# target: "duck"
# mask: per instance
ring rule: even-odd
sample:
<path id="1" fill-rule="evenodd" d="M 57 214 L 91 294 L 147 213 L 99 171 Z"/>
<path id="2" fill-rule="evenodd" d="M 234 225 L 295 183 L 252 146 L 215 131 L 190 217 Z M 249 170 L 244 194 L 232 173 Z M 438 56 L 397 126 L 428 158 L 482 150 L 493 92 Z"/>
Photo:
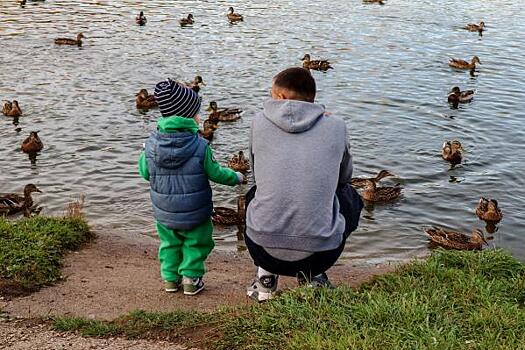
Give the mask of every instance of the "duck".
<path id="1" fill-rule="evenodd" d="M 400 196 L 402 191 L 402 188 L 399 183 L 392 187 L 377 187 L 376 181 L 371 179 L 366 180 L 365 188 L 361 195 L 363 199 L 369 202 L 374 202 L 378 203 L 391 201 L 396 199 Z"/>
<path id="2" fill-rule="evenodd" d="M 192 89 L 194 92 L 199 93 L 201 86 L 206 86 L 201 76 L 197 75 L 194 79 L 193 81 L 184 83 L 184 85 Z"/>
<path id="3" fill-rule="evenodd" d="M 309 54 L 305 54 L 303 58 L 302 59 L 303 64 L 303 68 L 311 70 L 326 71 L 329 69 L 333 69 L 333 68 L 328 60 L 311 60 L 311 56 Z"/>
<path id="4" fill-rule="evenodd" d="M 498 206 L 497 200 L 493 199 L 488 199 L 484 197 L 481 197 L 476 210 L 476 214 L 478 218 L 488 223 L 495 224 L 499 223 L 502 220 L 503 216 L 501 209 Z"/>
<path id="5" fill-rule="evenodd" d="M 82 39 L 85 38 L 87 38 L 82 34 L 84 33 L 78 33 L 76 39 L 64 38 L 59 38 L 55 39 L 54 43 L 58 45 L 75 45 L 79 47 L 83 46 L 82 45 Z"/>
<path id="6" fill-rule="evenodd" d="M 141 89 L 136 95 L 136 105 L 137 109 L 146 110 L 156 107 L 157 107 L 157 102 L 154 96 L 153 95 L 149 95 L 148 91 L 145 89 Z"/>
<path id="7" fill-rule="evenodd" d="M 462 160 L 462 146 L 460 142 L 456 140 L 450 141 L 446 140 L 443 144 L 442 149 L 442 158 L 447 161 L 453 164 L 453 165 L 460 164 Z"/>
<path id="8" fill-rule="evenodd" d="M 375 181 L 375 184 L 384 178 L 391 176 L 395 176 L 395 175 L 386 170 L 380 170 L 375 177 L 371 178 L 352 178 L 351 181 L 351 185 L 355 188 L 361 188 L 365 186 L 366 185 L 366 181 L 369 180 Z"/>
<path id="9" fill-rule="evenodd" d="M 179 20 L 179 25 L 180 23 L 181 27 L 189 25 L 193 25 L 194 23 L 194 18 L 192 14 L 190 14 L 192 13 L 188 14 L 186 18 L 183 18 Z"/>
<path id="10" fill-rule="evenodd" d="M 218 124 L 214 123 L 208 119 L 206 119 L 203 124 L 203 129 L 199 131 L 199 135 L 209 141 L 213 140 L 215 130 L 218 128 Z"/>
<path id="11" fill-rule="evenodd" d="M 478 32 L 481 34 L 485 27 L 485 23 L 482 21 L 481 20 L 479 24 L 471 23 L 468 24 L 463 28 L 471 32 Z"/>
<path id="12" fill-rule="evenodd" d="M 31 194 L 35 192 L 43 192 L 33 184 L 27 184 L 24 188 L 24 192 L 23 196 L 15 193 L 4 194 L 0 195 L 0 216 L 4 216 L 11 215 L 24 211 L 24 216 L 29 216 L 33 205 L 33 200 Z"/>
<path id="13" fill-rule="evenodd" d="M 38 135 L 38 131 L 32 131 L 28 137 L 24 140 L 21 146 L 21 150 L 26 153 L 35 153 L 40 152 L 43 148 L 44 147 L 42 142 Z"/>
<path id="14" fill-rule="evenodd" d="M 16 118 L 20 117 L 22 114 L 22 112 L 19 106 L 19 104 L 17 100 L 13 100 L 12 102 L 8 101 L 5 102 L 3 107 L 2 112 L 5 116 Z"/>
<path id="15" fill-rule="evenodd" d="M 376 4 L 376 3 L 380 5 L 384 5 L 384 1 L 382 0 L 363 0 L 363 3 L 372 4 Z"/>
<path id="16" fill-rule="evenodd" d="M 140 11 L 139 15 L 136 16 L 136 22 L 139 26 L 143 26 L 147 23 L 147 19 L 143 12 L 144 11 Z"/>
<path id="17" fill-rule="evenodd" d="M 213 122 L 221 121 L 224 122 L 228 122 L 235 121 L 241 118 L 242 109 L 234 108 L 225 108 L 219 109 L 217 104 L 215 101 L 211 101 L 207 110 L 211 112 L 208 118 Z"/>
<path id="18" fill-rule="evenodd" d="M 438 227 L 435 227 L 424 230 L 429 235 L 431 242 L 442 247 L 447 249 L 466 250 L 481 250 L 484 245 L 488 244 L 484 237 L 483 233 L 480 229 L 473 230 L 473 231 L 470 237 L 466 234 Z"/>
<path id="19" fill-rule="evenodd" d="M 478 56 L 473 56 L 470 62 L 470 63 L 466 61 L 459 59 L 453 58 L 449 61 L 448 65 L 453 68 L 460 69 L 468 69 L 472 70 L 476 68 L 476 63 L 481 64 L 481 62 Z"/>
<path id="20" fill-rule="evenodd" d="M 457 107 L 459 103 L 466 103 L 471 102 L 474 96 L 475 92 L 474 90 L 467 90 L 461 91 L 459 87 L 455 85 L 449 93 L 448 98 L 448 102 L 452 104 L 455 107 Z"/>
<path id="21" fill-rule="evenodd" d="M 217 225 L 226 226 L 239 225 L 243 225 L 245 222 L 245 206 L 246 196 L 239 196 L 237 200 L 237 210 L 231 208 L 221 207 L 214 207 L 212 214 L 212 222 Z"/>
<path id="22" fill-rule="evenodd" d="M 228 163 L 228 167 L 236 171 L 240 172 L 244 174 L 248 172 L 250 168 L 249 161 L 244 155 L 244 153 L 241 149 L 237 154 L 232 156 Z"/>
<path id="23" fill-rule="evenodd" d="M 243 21 L 243 17 L 241 14 L 237 13 L 234 12 L 234 8 L 233 7 L 229 7 L 227 17 L 228 19 L 231 23 L 236 22 Z"/>

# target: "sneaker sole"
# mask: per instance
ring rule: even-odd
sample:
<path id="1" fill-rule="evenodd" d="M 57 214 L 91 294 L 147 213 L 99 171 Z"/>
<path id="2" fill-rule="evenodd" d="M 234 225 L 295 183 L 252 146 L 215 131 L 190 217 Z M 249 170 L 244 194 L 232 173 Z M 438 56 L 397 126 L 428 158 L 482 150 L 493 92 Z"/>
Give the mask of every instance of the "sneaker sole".
<path id="1" fill-rule="evenodd" d="M 248 297 L 256 301 L 261 302 L 263 302 L 272 299 L 275 293 L 273 292 L 266 292 L 252 291 L 248 291 L 247 294 Z"/>
<path id="2" fill-rule="evenodd" d="M 191 292 L 187 291 L 182 292 L 186 295 L 193 296 L 199 293 L 204 290 L 204 286 L 202 286 L 202 287 L 196 290 Z"/>
<path id="3" fill-rule="evenodd" d="M 166 287 L 165 292 L 172 293 L 176 292 L 180 289 L 177 288 L 173 289 L 169 289 L 167 288 Z"/>

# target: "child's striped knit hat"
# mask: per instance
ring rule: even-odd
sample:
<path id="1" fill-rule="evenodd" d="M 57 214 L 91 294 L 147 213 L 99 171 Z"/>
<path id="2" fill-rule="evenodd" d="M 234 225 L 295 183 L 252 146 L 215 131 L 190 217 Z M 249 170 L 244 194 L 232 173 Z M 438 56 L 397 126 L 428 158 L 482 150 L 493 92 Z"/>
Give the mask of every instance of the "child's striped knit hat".
<path id="1" fill-rule="evenodd" d="M 168 78 L 167 80 L 160 82 L 155 86 L 154 95 L 159 107 L 161 113 L 163 117 L 176 116 L 192 118 L 198 113 L 201 105 L 201 98 L 192 90 Z"/>

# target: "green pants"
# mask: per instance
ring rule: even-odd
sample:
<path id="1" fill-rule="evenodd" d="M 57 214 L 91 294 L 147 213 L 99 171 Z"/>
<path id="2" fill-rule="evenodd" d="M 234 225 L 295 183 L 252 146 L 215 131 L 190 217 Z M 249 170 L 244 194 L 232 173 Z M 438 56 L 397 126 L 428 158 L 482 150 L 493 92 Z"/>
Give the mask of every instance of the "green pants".
<path id="1" fill-rule="evenodd" d="M 163 280 L 173 282 L 180 281 L 183 276 L 194 278 L 203 276 L 206 270 L 204 263 L 214 246 L 214 242 L 212 237 L 213 227 L 211 218 L 191 230 L 174 230 L 170 229 L 158 222 L 156 224 L 157 231 L 160 238 L 159 256 L 161 276 Z"/>

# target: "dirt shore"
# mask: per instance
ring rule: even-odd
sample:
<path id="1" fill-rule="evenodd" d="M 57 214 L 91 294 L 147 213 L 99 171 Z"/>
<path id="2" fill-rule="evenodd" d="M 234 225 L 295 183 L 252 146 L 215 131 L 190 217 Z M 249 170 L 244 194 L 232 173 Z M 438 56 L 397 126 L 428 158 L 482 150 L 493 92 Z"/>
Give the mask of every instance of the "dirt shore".
<path id="1" fill-rule="evenodd" d="M 206 287 L 205 291 L 197 297 L 188 297 L 180 293 L 170 294 L 163 292 L 163 283 L 159 276 L 159 267 L 156 255 L 158 242 L 155 238 L 140 236 L 109 235 L 98 233 L 98 239 L 78 252 L 72 252 L 66 257 L 63 272 L 64 280 L 54 285 L 27 296 L 10 298 L 4 296 L 0 302 L 0 311 L 11 318 L 31 318 L 58 315 L 76 316 L 93 319 L 110 320 L 134 310 L 159 311 L 169 311 L 178 309 L 195 310 L 211 310 L 221 306 L 230 306 L 243 304 L 251 302 L 245 297 L 245 288 L 252 280 L 255 269 L 251 260 L 246 252 L 215 252 L 211 255 L 207 264 L 209 271 L 205 277 Z M 17 326 L 16 322 L 4 322 L 0 322 L 0 347 L 14 349 L 38 348 L 45 349 L 63 349 L 67 348 L 84 349 L 96 348 L 105 349 L 105 340 L 87 340 L 81 346 L 74 342 L 82 337 L 65 336 L 49 331 L 45 326 L 37 325 L 27 328 Z M 345 284 L 356 286 L 374 276 L 392 270 L 393 266 L 353 265 L 347 260 L 329 270 L 329 275 L 336 284 Z M 157 349 L 146 342 L 130 342 L 124 340 L 121 348 L 138 349 L 144 348 Z M 279 288 L 295 287 L 296 283 L 293 278 L 283 278 Z M 36 343 L 27 339 L 41 339 L 42 343 Z M 163 347 L 165 349 L 184 349 L 180 347 Z M 50 345 L 46 345 L 47 338 Z"/>

